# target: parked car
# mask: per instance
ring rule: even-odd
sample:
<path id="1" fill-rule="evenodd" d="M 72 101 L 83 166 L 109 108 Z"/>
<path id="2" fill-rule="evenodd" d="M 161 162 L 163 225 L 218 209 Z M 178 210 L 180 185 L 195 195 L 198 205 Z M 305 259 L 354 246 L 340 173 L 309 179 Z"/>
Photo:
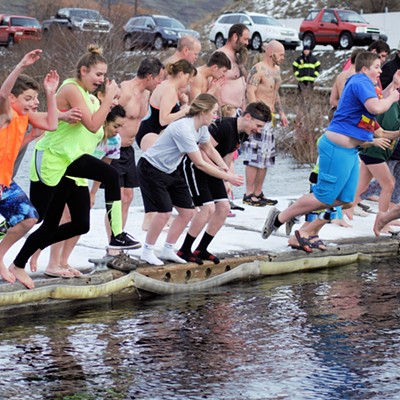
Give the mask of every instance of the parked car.
<path id="1" fill-rule="evenodd" d="M 63 27 L 68 29 L 81 31 L 102 32 L 108 33 L 112 29 L 112 24 L 101 15 L 99 11 L 91 9 L 75 8 L 63 8 L 58 11 L 56 15 L 47 20 L 43 21 L 42 28 L 46 32 L 55 27 Z"/>
<path id="2" fill-rule="evenodd" d="M 299 38 L 303 41 L 303 45 L 310 46 L 311 49 L 317 45 L 331 45 L 336 49 L 349 49 L 354 45 L 368 45 L 377 39 L 388 41 L 384 31 L 378 27 L 371 26 L 363 17 L 354 11 L 350 10 L 327 8 L 325 9 L 317 9 L 311 10 L 300 26 Z"/>
<path id="3" fill-rule="evenodd" d="M 26 40 L 40 40 L 42 31 L 41 25 L 37 19 L 27 16 L 14 15 L 4 14 L 0 14 L 0 44 L 8 47 L 12 47 L 16 43 Z"/>
<path id="4" fill-rule="evenodd" d="M 165 47 L 176 47 L 179 39 L 180 38 L 185 35 L 190 35 L 199 38 L 200 36 L 198 32 L 193 30 L 188 29 L 179 21 L 177 19 L 162 15 L 142 15 L 131 18 L 124 27 L 124 46 L 127 51 L 131 50 L 136 47 L 150 47 L 159 50 L 163 49 Z"/>
<path id="5" fill-rule="evenodd" d="M 221 15 L 213 25 L 209 34 L 209 40 L 214 43 L 217 49 L 223 46 L 226 42 L 228 37 L 228 33 L 231 26 L 236 23 L 242 23 L 249 27 L 250 33 L 250 47 L 255 50 L 260 51 L 264 41 L 276 40 L 280 42 L 288 49 L 295 49 L 300 43 L 298 39 L 298 32 L 294 29 L 285 27 L 281 22 L 268 15 L 250 12 L 241 12 L 235 13 L 229 12 Z"/>

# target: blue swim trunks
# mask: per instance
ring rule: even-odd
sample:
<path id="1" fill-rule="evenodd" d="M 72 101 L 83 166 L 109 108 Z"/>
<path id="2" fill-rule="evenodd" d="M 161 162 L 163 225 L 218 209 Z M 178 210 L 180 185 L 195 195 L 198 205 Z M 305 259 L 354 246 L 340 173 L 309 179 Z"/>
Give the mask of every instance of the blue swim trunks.
<path id="1" fill-rule="evenodd" d="M 14 226 L 25 219 L 34 218 L 38 219 L 39 216 L 35 208 L 23 190 L 14 182 L 12 182 L 9 188 L 4 187 L 0 201 L 0 213 L 5 219 L 10 227 Z"/>
<path id="2" fill-rule="evenodd" d="M 331 205 L 337 200 L 346 203 L 354 201 L 356 191 L 359 177 L 359 163 L 358 150 L 355 148 L 346 148 L 338 145 L 329 140 L 324 134 L 319 141 L 318 145 L 319 157 L 319 168 L 317 184 L 313 188 L 313 193 L 317 199 L 327 205 Z"/>

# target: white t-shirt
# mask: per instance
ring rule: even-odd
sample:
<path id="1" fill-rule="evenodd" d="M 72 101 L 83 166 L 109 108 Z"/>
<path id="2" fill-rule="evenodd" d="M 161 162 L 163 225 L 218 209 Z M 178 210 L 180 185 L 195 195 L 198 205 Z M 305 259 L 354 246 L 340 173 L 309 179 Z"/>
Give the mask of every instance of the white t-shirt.
<path id="1" fill-rule="evenodd" d="M 194 126 L 194 119 L 190 117 L 186 117 L 170 124 L 161 135 L 159 139 L 141 156 L 156 168 L 168 174 L 172 173 L 176 170 L 185 154 L 199 151 L 198 144 L 207 143 L 210 139 L 210 134 L 206 125 L 202 126 L 197 131 Z"/>

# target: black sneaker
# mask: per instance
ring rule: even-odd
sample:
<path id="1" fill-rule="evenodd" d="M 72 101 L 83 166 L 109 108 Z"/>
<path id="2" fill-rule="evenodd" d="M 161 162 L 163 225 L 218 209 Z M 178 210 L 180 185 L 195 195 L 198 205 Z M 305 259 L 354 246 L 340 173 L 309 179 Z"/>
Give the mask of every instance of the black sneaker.
<path id="1" fill-rule="evenodd" d="M 137 249 L 141 247 L 141 243 L 134 238 L 134 237 L 124 231 L 116 236 L 112 236 L 108 247 L 110 249 Z"/>

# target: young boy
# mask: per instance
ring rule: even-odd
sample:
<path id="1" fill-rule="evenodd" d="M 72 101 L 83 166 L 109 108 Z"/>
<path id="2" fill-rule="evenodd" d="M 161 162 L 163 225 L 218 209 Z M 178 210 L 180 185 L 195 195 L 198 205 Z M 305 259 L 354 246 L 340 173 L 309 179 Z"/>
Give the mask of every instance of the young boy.
<path id="1" fill-rule="evenodd" d="M 30 77 L 21 74 L 28 67 L 36 62 L 40 57 L 41 50 L 37 49 L 27 53 L 5 80 L 0 89 L 0 214 L 6 219 L 9 229 L 0 244 L 0 273 L 3 279 L 11 283 L 17 280 L 31 280 L 24 270 L 8 270 L 4 264 L 4 256 L 10 247 L 32 228 L 37 221 L 38 214 L 27 196 L 17 184 L 12 181 L 13 167 L 29 123 L 36 128 L 47 130 L 53 130 L 57 128 L 58 120 L 55 94 L 59 81 L 58 73 L 52 70 L 45 76 L 44 85 L 48 107 L 48 112 L 31 112 L 37 103 L 38 83 Z"/>
<path id="2" fill-rule="evenodd" d="M 319 168 L 318 181 L 312 192 L 303 196 L 282 212 L 274 207 L 270 211 L 262 231 L 262 236 L 265 240 L 284 223 L 297 216 L 305 214 L 318 209 L 340 205 L 349 206 L 354 199 L 359 175 L 359 169 L 358 146 L 373 140 L 373 136 L 375 121 L 375 115 L 385 112 L 395 102 L 399 100 L 399 93 L 394 86 L 387 94 L 386 98 L 379 99 L 374 86 L 381 72 L 379 56 L 373 53 L 360 53 L 356 59 L 356 73 L 348 79 L 333 119 L 318 144 L 319 156 Z M 300 235 L 299 231 L 295 231 L 296 237 L 299 243 L 299 247 L 306 251 L 311 251 L 308 240 Z"/>

